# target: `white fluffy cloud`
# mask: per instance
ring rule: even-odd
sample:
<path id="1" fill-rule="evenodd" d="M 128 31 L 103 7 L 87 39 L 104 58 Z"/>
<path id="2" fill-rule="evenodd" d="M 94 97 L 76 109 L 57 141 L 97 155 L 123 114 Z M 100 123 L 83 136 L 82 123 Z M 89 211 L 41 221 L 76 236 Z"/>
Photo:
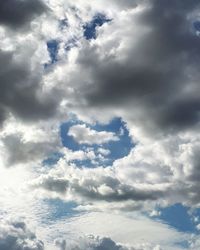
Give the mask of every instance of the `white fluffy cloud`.
<path id="1" fill-rule="evenodd" d="M 101 131 L 97 131 L 88 127 L 84 124 L 79 124 L 81 125 L 75 125 L 71 127 L 70 128 L 68 134 L 69 135 L 73 137 L 78 143 L 82 144 L 84 144 L 82 143 L 91 145 L 94 144 L 102 144 L 107 143 L 110 141 L 118 141 L 119 139 L 113 132 Z"/>

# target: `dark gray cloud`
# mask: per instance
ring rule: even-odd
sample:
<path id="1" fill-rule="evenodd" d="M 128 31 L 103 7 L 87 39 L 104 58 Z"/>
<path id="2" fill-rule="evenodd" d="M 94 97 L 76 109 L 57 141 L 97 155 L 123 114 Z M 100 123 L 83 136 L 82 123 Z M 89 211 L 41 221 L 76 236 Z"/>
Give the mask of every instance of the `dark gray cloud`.
<path id="1" fill-rule="evenodd" d="M 34 233 L 33 233 L 27 228 L 25 223 L 21 221 L 11 221 L 1 220 L 0 231 L 0 250 L 44 250 L 44 246 L 43 242 L 37 239 Z"/>
<path id="2" fill-rule="evenodd" d="M 45 94 L 42 90 L 41 82 L 42 76 L 42 68 L 36 71 L 31 69 L 30 61 L 26 62 L 19 62 L 15 61 L 14 57 L 14 53 L 0 51 L 0 109 L 1 111 L 0 122 L 4 121 L 7 115 L 11 113 L 16 116 L 22 119 L 30 121 L 42 119 L 45 119 L 55 114 L 57 106 L 57 101 L 52 94 Z"/>
<path id="3" fill-rule="evenodd" d="M 83 178 L 78 177 L 72 178 L 71 175 L 68 179 L 67 177 L 61 178 L 51 175 L 42 177 L 37 180 L 32 184 L 34 188 L 41 188 L 51 192 L 55 192 L 62 195 L 66 195 L 69 191 L 74 197 L 80 197 L 85 200 L 90 201 L 99 201 L 116 202 L 132 200 L 137 201 L 156 200 L 164 196 L 164 191 L 158 189 L 150 188 L 147 189 L 139 188 L 122 183 L 116 178 L 108 176 L 97 176 L 93 178 Z"/>
<path id="4" fill-rule="evenodd" d="M 27 0 L 8 0 L 6 1 L 1 1 L 0 4 L 0 24 L 5 25 L 13 29 L 21 28 L 31 22 L 31 20 L 39 15 L 41 15 L 47 8 L 43 2 L 39 0 L 33 0 L 35 1 Z"/>
<path id="5" fill-rule="evenodd" d="M 113 29 L 119 29 L 118 33 L 113 30 L 113 34 L 120 34 L 112 39 L 116 39 L 119 44 L 125 42 L 126 46 L 121 61 L 119 51 L 114 56 L 106 55 L 103 46 L 99 51 L 99 46 L 91 45 L 87 46 L 80 54 L 79 61 L 85 71 L 91 72 L 89 81 L 93 83 L 84 92 L 89 105 L 94 106 L 118 106 L 127 108 L 127 103 L 129 104 L 128 110 L 132 109 L 132 116 L 135 117 L 134 108 L 137 104 L 137 111 L 144 120 L 147 119 L 159 128 L 164 129 L 165 128 L 174 130 L 186 128 L 195 125 L 199 120 L 200 103 L 199 88 L 199 69 L 200 39 L 195 33 L 193 28 L 194 14 L 199 8 L 199 2 L 194 0 L 190 1 L 183 0 L 169 1 L 165 0 L 143 1 L 141 5 L 147 6 L 140 13 L 129 17 L 129 23 L 130 27 L 126 33 L 121 30 L 120 20 L 113 20 L 110 27 L 110 31 L 113 24 Z M 137 26 L 137 32 L 134 30 Z M 133 106 L 131 109 L 131 102 Z"/>
<path id="6" fill-rule="evenodd" d="M 99 179 L 86 179 L 82 185 L 79 183 L 75 181 L 72 186 L 72 189 L 81 196 L 86 197 L 89 199 L 96 200 L 104 200 L 110 202 L 121 201 L 132 200 L 136 201 L 155 200 L 159 198 L 163 195 L 162 191 L 158 191 L 150 189 L 146 190 L 144 190 L 121 183 L 120 181 L 115 178 L 109 177 L 102 177 L 98 180 Z"/>
<path id="7" fill-rule="evenodd" d="M 6 157 L 4 157 L 5 162 L 6 166 L 10 167 L 16 165 L 14 164 L 33 162 L 44 160 L 48 155 L 56 151 L 58 147 L 59 143 L 57 140 L 48 141 L 48 138 L 45 140 L 37 142 L 31 141 L 26 142 L 20 134 L 19 132 L 18 134 L 14 134 L 6 136 L 7 137 L 2 138 L 2 142 L 4 146 L 6 153 Z"/>

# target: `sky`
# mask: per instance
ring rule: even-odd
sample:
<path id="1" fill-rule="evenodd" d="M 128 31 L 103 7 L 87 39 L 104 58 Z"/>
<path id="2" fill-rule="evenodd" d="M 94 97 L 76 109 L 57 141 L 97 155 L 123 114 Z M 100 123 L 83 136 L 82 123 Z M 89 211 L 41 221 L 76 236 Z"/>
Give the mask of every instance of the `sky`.
<path id="1" fill-rule="evenodd" d="M 198 0 L 75 0 L 8 0 L 0 2 L 0 246 L 0 250 L 200 250 L 200 242 L 200 87 L 199 83 L 200 47 L 200 4 Z"/>

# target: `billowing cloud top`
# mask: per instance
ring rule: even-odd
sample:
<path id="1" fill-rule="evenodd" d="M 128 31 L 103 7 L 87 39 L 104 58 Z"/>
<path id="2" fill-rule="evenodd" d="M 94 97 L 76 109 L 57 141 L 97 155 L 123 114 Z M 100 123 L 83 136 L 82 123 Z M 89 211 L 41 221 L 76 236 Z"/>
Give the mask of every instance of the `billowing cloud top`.
<path id="1" fill-rule="evenodd" d="M 6 221 L 1 221 L 0 232 L 0 249 L 3 250 L 16 250 L 14 249 L 21 250 L 25 250 L 23 249 L 30 250 L 44 250 L 44 245 L 42 241 L 38 240 L 37 240 L 36 236 L 32 232 L 27 229 L 26 225 L 23 221 L 17 220 L 19 221 L 15 221 L 5 220 Z"/>

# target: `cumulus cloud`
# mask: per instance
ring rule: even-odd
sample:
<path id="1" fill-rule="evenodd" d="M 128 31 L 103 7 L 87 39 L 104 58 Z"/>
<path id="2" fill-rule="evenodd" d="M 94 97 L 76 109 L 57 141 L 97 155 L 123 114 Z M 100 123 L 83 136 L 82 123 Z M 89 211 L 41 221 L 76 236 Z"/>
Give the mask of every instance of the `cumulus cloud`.
<path id="1" fill-rule="evenodd" d="M 88 73 L 88 86 L 82 88 L 89 105 L 99 107 L 111 106 L 117 108 L 125 108 L 134 121 L 142 120 L 140 125 L 148 129 L 145 119 L 157 129 L 161 129 L 180 130 L 194 125 L 198 123 L 198 114 L 199 110 L 198 81 L 199 75 L 198 66 L 199 38 L 192 29 L 195 16 L 195 12 L 198 7 L 198 2 L 194 1 L 190 4 L 185 1 L 177 1 L 170 3 L 164 0 L 160 2 L 156 1 L 141 1 L 135 11 L 129 11 L 124 15 L 122 14 L 118 16 L 119 19 L 113 20 L 111 24 L 102 29 L 96 42 L 86 44 L 83 48 L 78 57 L 78 62 L 82 69 Z M 188 90 L 188 84 L 193 87 Z M 112 33 L 112 38 L 108 35 Z"/>
<path id="2" fill-rule="evenodd" d="M 151 244 L 144 244 L 140 246 L 134 246 L 136 247 L 130 246 L 124 246 L 115 242 L 111 239 L 107 237 L 102 237 L 91 235 L 86 236 L 88 237 L 81 237 L 76 240 L 76 242 L 70 244 L 65 240 L 58 240 L 56 241 L 56 245 L 60 247 L 60 250 L 71 250 L 75 249 L 80 250 L 86 249 L 91 250 L 160 250 L 162 249 L 158 246 L 153 247 Z"/>
<path id="3" fill-rule="evenodd" d="M 2 111 L 1 122 L 11 113 L 25 120 L 31 120 L 44 119 L 49 117 L 56 113 L 56 100 L 51 96 L 50 96 L 42 90 L 41 82 L 42 76 L 42 68 L 36 67 L 32 70 L 31 60 L 27 62 L 23 56 L 17 59 L 14 52 L 10 52 L 0 51 L 0 57 L 1 71 L 0 75 L 1 87 L 0 85 L 1 91 L 0 98 L 1 102 L 0 107 Z M 39 68 L 36 75 L 35 73 L 36 68 Z M 26 56 L 26 54 L 23 55 Z"/>
<path id="4" fill-rule="evenodd" d="M 60 140 L 57 135 L 58 131 L 56 124 L 50 123 L 52 124 L 42 122 L 34 124 L 25 124 L 19 120 L 12 117 L 6 121 L 0 134 L 1 144 L 1 151 L 0 155 L 2 163 L 6 166 L 12 167 L 18 164 L 29 164 L 31 163 L 38 164 L 45 159 L 49 157 L 53 153 L 59 151 L 61 145 Z M 48 135 L 51 133 L 51 136 Z"/>
<path id="5" fill-rule="evenodd" d="M 118 141 L 119 139 L 113 132 L 101 131 L 97 131 L 88 127 L 84 124 L 79 124 L 81 125 L 75 125 L 71 127 L 70 128 L 68 134 L 68 135 L 72 136 L 75 140 L 81 144 L 90 144 L 88 145 L 97 144 L 102 144 L 107 143 L 110 141 Z"/>
<path id="6" fill-rule="evenodd" d="M 52 144 L 48 147 L 49 146 L 45 144 L 49 143 L 45 141 L 40 143 L 28 142 L 23 142 L 22 138 L 19 136 L 15 135 L 13 135 L 8 136 L 2 140 L 4 144 L 5 149 L 4 153 L 7 153 L 7 165 L 12 166 L 18 163 L 25 163 L 29 162 L 40 159 L 39 160 L 43 159 L 49 155 L 46 153 L 54 153 L 56 148 L 54 146 L 52 149 Z"/>
<path id="7" fill-rule="evenodd" d="M 98 151 L 99 153 L 105 156 L 107 156 L 111 153 L 110 150 L 102 148 L 99 148 Z"/>
<path id="8" fill-rule="evenodd" d="M 76 200 L 80 204 L 85 204 L 87 210 L 87 205 L 96 205 L 103 209 L 104 209 L 108 201 L 108 207 L 115 205 L 117 208 L 136 209 L 141 207 L 141 203 L 149 202 L 153 202 L 158 200 L 165 196 L 165 194 L 170 187 L 168 183 L 164 185 L 147 183 L 135 183 L 127 184 L 126 181 L 121 181 L 113 170 L 101 168 L 90 169 L 84 168 L 78 168 L 73 165 L 71 166 L 67 166 L 65 160 L 60 160 L 57 168 L 30 182 L 31 187 L 36 190 L 36 193 L 40 193 L 45 196 L 54 197 L 59 197 L 65 200 Z M 121 202 L 123 202 L 123 207 L 121 203 Z"/>
<path id="9" fill-rule="evenodd" d="M 128 250 L 128 248 L 123 247 L 120 245 L 118 245 L 113 241 L 109 238 L 104 238 L 96 237 L 92 235 L 90 235 L 86 238 L 79 238 L 77 243 L 71 244 L 71 246 L 67 246 L 67 242 L 65 240 L 59 241 L 56 242 L 59 247 L 60 245 L 60 250 L 64 250 L 68 249 L 72 250 L 73 249 L 81 250 L 84 249 L 95 250 L 99 249 L 106 250 Z"/>
<path id="10" fill-rule="evenodd" d="M 199 123 L 199 72 L 198 68 L 199 62 L 199 38 L 193 25 L 198 16 L 199 2 L 194 0 L 190 2 L 177 0 L 170 3 L 166 0 L 158 1 L 147 1 L 137 1 L 137 6 L 126 5 L 125 9 L 118 11 L 113 7 L 112 12 L 112 21 L 98 29 L 97 39 L 90 42 L 82 42 L 79 47 L 71 51 L 72 61 L 72 70 L 65 68 L 67 77 L 61 76 L 59 82 L 66 82 L 73 87 L 74 99 L 67 99 L 79 116 L 87 121 L 94 118 L 101 121 L 118 115 L 127 122 L 127 126 L 136 144 L 134 149 L 128 157 L 114 163 L 114 167 L 120 177 L 120 183 L 125 183 L 130 186 L 139 185 L 161 185 L 164 189 L 168 186 L 165 193 L 167 197 L 165 201 L 173 203 L 179 201 L 185 204 L 199 205 L 198 184 L 194 177 L 198 177 L 198 151 L 199 131 L 198 127 Z M 85 5 L 80 5 L 80 13 L 84 9 Z M 80 133 L 80 143 L 83 138 L 84 133 Z M 81 77 L 77 72 L 82 72 Z M 95 9 L 101 5 L 95 5 Z M 55 79 L 59 78 L 54 74 Z M 79 104 L 75 104 L 77 99 Z"/>
<path id="11" fill-rule="evenodd" d="M 94 240 L 99 238 L 100 240 L 97 240 L 97 244 L 102 238 L 108 238 L 115 242 L 116 245 L 130 249 L 145 250 L 180 250 L 184 249 L 178 242 L 185 242 L 190 239 L 190 236 L 191 235 L 179 232 L 173 228 L 170 227 L 166 224 L 160 221 L 156 221 L 143 216 L 139 213 L 129 213 L 129 215 L 122 213 L 115 213 L 112 209 L 108 212 L 90 212 L 81 214 L 76 216 L 72 219 L 67 220 L 67 224 L 68 226 L 65 230 L 66 234 L 62 234 L 62 230 L 66 224 L 66 220 L 61 221 L 54 227 L 61 232 L 59 239 L 60 243 L 64 238 L 67 248 L 71 244 L 72 246 L 79 245 L 80 247 L 80 242 L 87 242 L 87 238 L 89 238 L 84 235 L 93 235 Z M 95 242 L 92 239 L 90 242 Z M 71 235 L 70 232 L 74 232 Z"/>
<path id="12" fill-rule="evenodd" d="M 0 249 L 3 250 L 26 250 L 44 250 L 44 246 L 43 242 L 37 239 L 35 234 L 33 233 L 29 230 L 24 222 L 20 220 L 1 220 L 0 231 Z"/>
<path id="13" fill-rule="evenodd" d="M 63 159 L 61 159 L 53 170 L 33 181 L 32 186 L 41 190 L 45 190 L 44 195 L 56 196 L 67 200 L 76 199 L 81 206 L 82 201 L 88 210 L 96 207 L 103 210 L 109 207 L 128 210 L 144 208 L 156 204 L 160 205 L 173 204 L 177 202 L 191 206 L 199 206 L 199 201 L 198 167 L 195 163 L 198 159 L 197 154 L 199 145 L 198 141 L 191 141 L 185 138 L 175 137 L 172 145 L 172 138 L 154 142 L 150 141 L 150 144 L 137 144 L 127 157 L 114 161 L 113 166 L 105 168 L 100 167 L 93 169 L 89 169 L 71 164 L 70 161 L 74 159 L 89 159 L 87 152 L 81 151 L 73 152 L 67 151 Z M 178 147 L 177 151 L 173 150 Z"/>
<path id="14" fill-rule="evenodd" d="M 39 16 L 47 10 L 47 8 L 43 1 L 9 0 L 0 3 L 0 35 L 1 39 L 0 62 L 0 113 L 0 139 L 2 164 L 12 166 L 18 163 L 25 163 L 48 157 L 48 154 L 56 150 L 59 139 L 55 137 L 53 126 L 54 120 L 47 127 L 45 124 L 47 120 L 54 117 L 57 113 L 60 100 L 55 99 L 55 94 L 49 88 L 45 87 L 44 78 L 44 63 L 49 59 L 45 38 L 41 39 L 39 38 L 42 34 L 42 27 L 37 26 L 40 21 L 35 17 Z M 31 136 L 31 129 L 36 129 L 38 133 L 33 135 L 40 134 L 40 140 L 36 142 L 35 137 Z M 47 136 L 47 132 L 51 131 L 51 136 L 52 140 Z M 27 28 L 33 19 L 34 25 Z M 30 133 L 29 139 L 23 135 Z M 11 129 L 8 131 L 7 127 Z"/>

